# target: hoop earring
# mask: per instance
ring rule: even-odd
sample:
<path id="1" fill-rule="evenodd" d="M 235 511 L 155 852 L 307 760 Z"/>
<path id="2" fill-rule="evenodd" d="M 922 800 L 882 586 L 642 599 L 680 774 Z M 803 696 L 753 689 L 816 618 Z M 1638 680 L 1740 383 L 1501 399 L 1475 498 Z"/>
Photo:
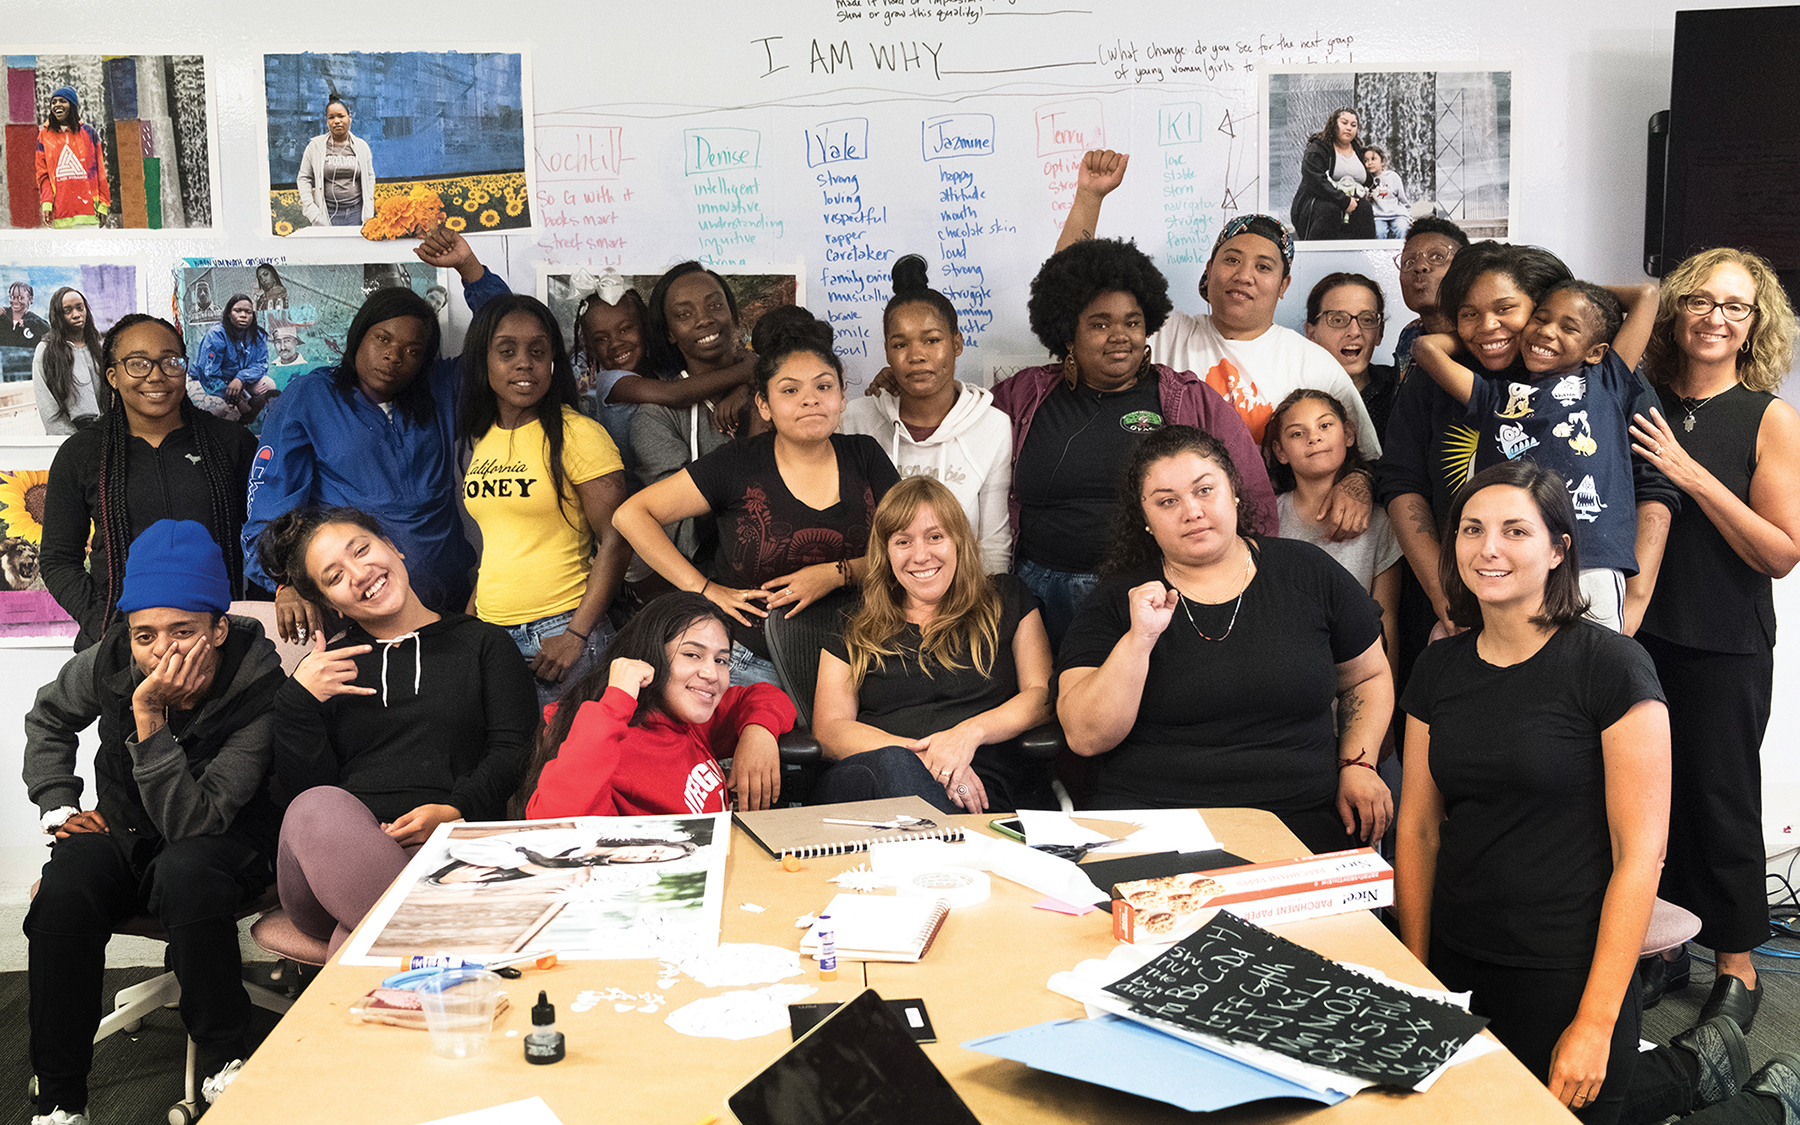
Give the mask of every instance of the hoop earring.
<path id="1" fill-rule="evenodd" d="M 1080 376 L 1079 367 L 1072 352 L 1066 355 L 1062 365 L 1062 378 L 1066 386 L 1073 389 L 1079 385 Z"/>

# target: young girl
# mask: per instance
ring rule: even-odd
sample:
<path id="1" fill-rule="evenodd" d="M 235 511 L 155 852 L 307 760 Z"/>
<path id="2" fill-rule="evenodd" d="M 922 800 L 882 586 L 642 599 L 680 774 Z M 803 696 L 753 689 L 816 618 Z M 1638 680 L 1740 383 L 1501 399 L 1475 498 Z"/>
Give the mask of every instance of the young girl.
<path id="1" fill-rule="evenodd" d="M 255 305 L 249 294 L 233 294 L 226 303 L 221 321 L 208 331 L 188 375 L 188 395 L 197 405 L 213 415 L 249 424 L 271 400 L 281 395 L 273 378 L 267 374 L 269 360 L 266 334 L 257 322 Z"/>
<path id="2" fill-rule="evenodd" d="M 620 630 L 601 665 L 593 669 L 547 710 L 541 752 L 556 753 L 543 767 L 526 812 L 531 819 L 584 815 L 645 815 L 725 811 L 725 790 L 733 785 L 721 773 L 717 761 L 730 757 L 734 768 L 777 753 L 775 738 L 793 728 L 796 716 L 792 702 L 769 683 L 730 688 L 730 625 L 720 608 L 698 594 L 678 592 L 656 598 Z"/>
<path id="3" fill-rule="evenodd" d="M 278 693 L 271 779 L 281 797 L 290 799 L 276 858 L 282 904 L 302 931 L 338 946 L 440 823 L 503 818 L 537 718 L 530 676 L 506 631 L 461 613 L 441 614 L 424 607 L 411 585 L 405 560 L 376 520 L 357 509 L 297 509 L 274 519 L 259 539 L 263 565 L 305 599 L 334 608 L 350 625 L 341 647 L 326 651 L 323 630 L 312 631 L 312 649 Z"/>
<path id="4" fill-rule="evenodd" d="M 1324 517 L 1331 489 L 1346 475 L 1369 464 L 1356 445 L 1357 431 L 1347 423 L 1343 403 L 1322 391 L 1303 389 L 1292 393 L 1275 408 L 1264 436 L 1264 455 L 1276 493 L 1280 536 L 1315 544 L 1332 556 L 1372 595 L 1381 608 L 1383 636 L 1391 669 L 1397 674 L 1397 614 L 1402 550 L 1380 505 L 1373 507 L 1368 528 L 1357 538 L 1335 543 L 1328 537 Z"/>
<path id="5" fill-rule="evenodd" d="M 112 619 L 121 589 L 128 545 L 159 519 L 193 520 L 202 524 L 222 547 L 234 598 L 243 596 L 243 557 L 234 547 L 245 517 L 245 496 L 256 440 L 242 425 L 213 417 L 191 405 L 186 396 L 187 362 L 183 340 L 171 323 L 136 312 L 121 318 L 105 336 L 101 349 L 105 378 L 119 401 L 99 422 L 70 436 L 57 450 L 50 472 L 44 511 L 41 562 L 45 583 L 57 602 L 82 626 L 73 644 L 77 652 L 96 642 Z"/>
<path id="6" fill-rule="evenodd" d="M 880 441 L 904 476 L 926 475 L 947 485 L 964 511 L 980 546 L 980 564 L 986 573 L 1004 573 L 1010 570 L 1013 538 L 1007 506 L 1012 482 L 1011 422 L 992 402 L 991 392 L 956 379 L 956 361 L 964 349 L 955 308 L 942 294 L 928 286 L 925 259 L 910 253 L 896 262 L 892 272 L 894 295 L 883 314 L 886 358 L 897 394 L 858 398 L 846 408 L 842 425 L 845 433 L 870 435 Z"/>
<path id="7" fill-rule="evenodd" d="M 514 295 L 491 300 L 474 319 L 466 338 L 459 443 L 471 452 L 463 483 L 466 509 L 482 531 L 483 545 L 472 609 L 481 620 L 504 626 L 532 668 L 541 705 L 555 700 L 562 684 L 587 670 L 611 629 L 605 612 L 618 591 L 629 549 L 610 521 L 627 490 L 619 452 L 600 424 L 580 414 L 573 368 L 550 310 L 533 297 Z"/>
<path id="8" fill-rule="evenodd" d="M 724 446 L 625 502 L 614 519 L 641 557 L 675 587 L 705 594 L 733 619 L 733 683 L 776 682 L 759 621 L 773 606 L 797 613 L 825 594 L 860 578 L 873 510 L 899 475 L 873 438 L 835 433 L 845 405 L 842 366 L 831 347 L 832 328 L 802 308 L 787 306 L 768 313 L 757 326 L 761 352 L 754 377 L 758 412 L 773 425 L 773 432 Z M 721 550 L 715 582 L 699 571 L 666 536 L 663 525 L 709 513 L 717 518 Z"/>
<path id="9" fill-rule="evenodd" d="M 34 351 L 32 369 L 34 397 L 46 435 L 69 435 L 85 427 L 111 406 L 113 395 L 100 374 L 102 366 L 102 342 L 84 295 L 72 287 L 57 288 L 50 302 L 51 315 L 48 336 Z"/>

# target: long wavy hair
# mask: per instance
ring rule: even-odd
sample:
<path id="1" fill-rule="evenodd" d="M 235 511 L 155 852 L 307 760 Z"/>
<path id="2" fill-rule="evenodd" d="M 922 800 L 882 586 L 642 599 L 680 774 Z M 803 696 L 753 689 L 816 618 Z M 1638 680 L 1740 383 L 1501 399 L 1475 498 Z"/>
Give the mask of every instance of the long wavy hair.
<path id="1" fill-rule="evenodd" d="M 1262 451 L 1274 491 L 1278 494 L 1294 491 L 1298 484 L 1291 465 L 1281 462 L 1276 453 L 1287 412 L 1306 400 L 1318 401 L 1335 414 L 1346 436 L 1345 456 L 1333 479 L 1334 485 L 1349 473 L 1372 467 L 1359 445 L 1357 427 L 1348 417 L 1343 403 L 1335 396 L 1321 390 L 1302 388 L 1289 394 L 1273 411 L 1265 427 Z"/>
<path id="2" fill-rule="evenodd" d="M 930 477 L 915 476 L 904 479 L 887 493 L 874 514 L 866 552 L 861 605 L 844 630 L 853 684 L 860 686 L 870 669 L 885 671 L 887 658 L 906 659 L 899 641 L 909 625 L 905 617 L 906 594 L 892 568 L 887 542 L 912 524 L 921 510 L 929 507 L 954 548 L 956 565 L 949 588 L 933 619 L 921 626 L 919 662 L 929 677 L 934 664 L 952 670 L 973 666 L 983 677 L 991 674 L 1000 639 L 1001 600 L 981 567 L 980 547 L 960 503 L 946 487 Z"/>
<path id="3" fill-rule="evenodd" d="M 94 389 L 101 413 L 105 413 L 112 407 L 113 391 L 109 384 L 100 376 L 105 367 L 101 335 L 95 326 L 92 306 L 81 292 L 71 287 L 60 287 L 51 297 L 49 326 L 43 363 L 45 383 L 57 407 L 57 417 L 67 419 L 69 402 L 73 384 L 73 350 L 84 346 L 92 360 L 95 374 Z M 73 334 L 65 319 L 62 303 L 67 294 L 79 296 L 87 307 L 87 315 L 81 333 Z"/>
<path id="4" fill-rule="evenodd" d="M 1109 545 L 1098 572 L 1104 578 L 1130 571 L 1148 562 L 1162 563 L 1162 549 L 1147 525 L 1144 514 L 1143 485 L 1150 469 L 1159 461 L 1190 453 L 1222 467 L 1237 503 L 1238 517 L 1237 534 L 1255 535 L 1254 520 L 1243 512 L 1243 479 L 1226 446 L 1212 434 L 1192 426 L 1168 425 L 1142 438 L 1126 463 Z"/>
<path id="5" fill-rule="evenodd" d="M 463 381 L 458 436 L 459 443 L 471 448 L 496 424 L 499 414 L 497 399 L 489 380 L 488 353 L 502 320 L 511 313 L 524 312 L 537 319 L 551 340 L 552 366 L 550 384 L 536 408 L 536 419 L 542 428 L 547 448 L 546 461 L 555 493 L 563 502 L 561 509 L 564 520 L 574 526 L 568 511 L 573 494 L 566 486 L 563 452 L 565 441 L 563 407 L 579 410 L 580 393 L 571 360 L 558 325 L 548 307 L 532 296 L 516 294 L 490 299 L 475 316 L 466 336 L 462 360 Z"/>
<path id="6" fill-rule="evenodd" d="M 1779 388 L 1793 361 L 1795 333 L 1795 312 L 1775 272 L 1763 257 L 1745 250 L 1722 247 L 1701 251 L 1687 258 L 1663 280 L 1658 309 L 1644 358 L 1645 372 L 1653 384 L 1666 385 L 1679 374 L 1685 359 L 1675 339 L 1675 325 L 1681 301 L 1696 292 L 1719 266 L 1734 263 L 1747 271 L 1755 284 L 1756 294 L 1745 347 L 1738 356 L 1737 373 L 1739 381 L 1750 390 L 1773 393 Z"/>

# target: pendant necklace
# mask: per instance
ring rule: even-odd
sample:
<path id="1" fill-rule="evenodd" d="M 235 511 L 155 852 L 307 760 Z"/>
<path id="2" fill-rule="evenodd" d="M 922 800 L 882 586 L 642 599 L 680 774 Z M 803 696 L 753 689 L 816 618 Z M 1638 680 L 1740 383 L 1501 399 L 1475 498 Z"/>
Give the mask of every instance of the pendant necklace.
<path id="1" fill-rule="evenodd" d="M 1678 399 L 1679 403 L 1686 412 L 1686 416 L 1683 423 L 1684 431 L 1691 433 L 1695 427 L 1695 414 L 1714 399 L 1725 391 L 1721 391 L 1702 399 L 1694 399 L 1683 396 Z"/>
<path id="2" fill-rule="evenodd" d="M 1246 560 L 1243 574 L 1244 584 L 1234 601 L 1231 617 L 1224 632 L 1217 638 L 1209 636 L 1200 630 L 1188 606 L 1188 599 L 1173 582 L 1169 583 L 1176 591 L 1180 602 L 1192 629 L 1200 639 L 1210 642 L 1220 642 L 1228 637 L 1235 625 L 1244 595 L 1247 590 L 1255 554 L 1246 547 Z"/>

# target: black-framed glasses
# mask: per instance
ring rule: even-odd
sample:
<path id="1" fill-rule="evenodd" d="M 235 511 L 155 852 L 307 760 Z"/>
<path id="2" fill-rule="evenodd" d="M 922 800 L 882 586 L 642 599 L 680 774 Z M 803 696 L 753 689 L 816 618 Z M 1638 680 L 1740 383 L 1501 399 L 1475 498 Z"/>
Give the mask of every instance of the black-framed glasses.
<path id="1" fill-rule="evenodd" d="M 1397 267 L 1402 270 L 1408 271 L 1427 266 L 1434 269 L 1442 268 L 1448 264 L 1454 255 L 1438 248 L 1424 253 L 1407 254 L 1396 254 L 1394 260 Z"/>
<path id="2" fill-rule="evenodd" d="M 1354 320 L 1366 332 L 1374 332 L 1382 325 L 1384 317 L 1379 313 L 1371 311 L 1354 314 L 1340 310 L 1330 310 L 1321 312 L 1313 323 L 1322 323 L 1328 328 L 1339 331 L 1347 329 Z"/>
<path id="3" fill-rule="evenodd" d="M 1707 317 L 1716 307 L 1728 321 L 1741 322 L 1749 318 L 1755 311 L 1754 305 L 1742 302 L 1718 302 L 1700 294 L 1691 294 L 1679 299 L 1679 307 L 1684 311 L 1696 317 Z"/>
<path id="4" fill-rule="evenodd" d="M 183 356 L 172 355 L 155 360 L 145 356 L 129 356 L 117 361 L 117 365 L 123 369 L 127 375 L 134 379 L 141 380 L 147 378 L 155 368 L 160 367 L 163 372 L 172 378 L 185 379 L 188 369 L 188 360 Z"/>

